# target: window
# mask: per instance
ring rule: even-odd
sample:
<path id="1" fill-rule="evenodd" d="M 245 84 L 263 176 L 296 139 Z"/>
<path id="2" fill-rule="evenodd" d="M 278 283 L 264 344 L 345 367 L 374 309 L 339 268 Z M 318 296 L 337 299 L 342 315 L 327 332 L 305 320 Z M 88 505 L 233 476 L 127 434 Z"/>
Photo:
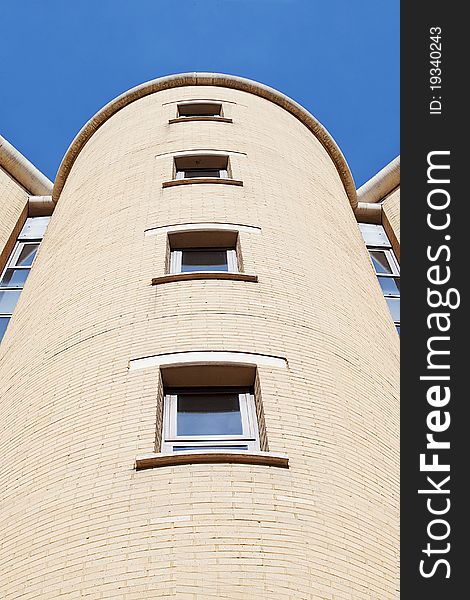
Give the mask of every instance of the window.
<path id="1" fill-rule="evenodd" d="M 233 178 L 231 159 L 228 152 L 215 150 L 205 151 L 193 150 L 191 155 L 186 151 L 177 154 L 173 156 L 173 170 L 171 180 L 161 182 L 163 188 L 169 188 L 182 185 L 209 184 L 219 184 L 237 186 L 243 186 L 243 180 Z"/>
<path id="2" fill-rule="evenodd" d="M 13 251 L 8 260 L 4 270 L 0 276 L 0 342 L 3 337 L 26 280 L 29 274 L 41 240 L 50 217 L 38 217 L 27 219 L 21 231 Z"/>
<path id="3" fill-rule="evenodd" d="M 175 157 L 175 180 L 187 179 L 214 178 L 221 179 L 225 179 L 229 178 L 229 161 L 227 155 L 196 155 L 190 156 Z"/>
<path id="4" fill-rule="evenodd" d="M 183 249 L 171 250 L 170 267 L 170 273 L 201 272 L 206 272 L 210 271 L 214 272 L 238 272 L 236 249 L 214 248 L 196 248 L 188 249 Z"/>
<path id="5" fill-rule="evenodd" d="M 0 340 L 2 339 L 4 335 L 9 322 L 10 318 L 9 316 L 0 316 Z"/>
<path id="6" fill-rule="evenodd" d="M 387 249 L 369 248 L 369 253 L 380 285 L 398 332 L 400 334 L 400 280 L 398 264 L 391 249 Z"/>
<path id="7" fill-rule="evenodd" d="M 190 101 L 186 102 L 178 103 L 178 117 L 222 117 L 222 104 L 220 103 L 208 101 Z"/>
<path id="8" fill-rule="evenodd" d="M 215 230 L 197 230 L 171 233 L 168 237 L 170 253 L 169 274 L 190 273 L 239 273 L 240 269 L 238 231 Z"/>
<path id="9" fill-rule="evenodd" d="M 164 397 L 162 452 L 171 453 L 190 451 L 211 451 L 236 450 L 240 451 L 259 450 L 258 431 L 254 396 L 252 388 L 227 387 L 189 388 L 165 388 Z"/>
<path id="10" fill-rule="evenodd" d="M 137 369 L 159 366 L 159 379 L 156 402 L 156 414 L 149 416 L 156 421 L 154 450 L 136 456 L 135 465 L 136 470 L 186 464 L 229 463 L 265 465 L 288 468 L 288 457 L 284 454 L 271 451 L 268 444 L 261 391 L 261 384 L 256 364 L 253 360 L 270 367 L 287 368 L 287 360 L 266 355 L 212 350 L 214 351 L 189 351 L 158 355 L 130 361 L 130 369 Z"/>
<path id="11" fill-rule="evenodd" d="M 168 232 L 167 252 L 165 261 L 160 267 L 163 273 L 152 279 L 152 285 L 157 285 L 175 282 L 197 280 L 226 280 L 258 283 L 257 275 L 245 272 L 242 252 L 237 230 L 223 229 L 219 230 L 215 229 L 192 229 Z"/>
<path id="12" fill-rule="evenodd" d="M 370 249 L 369 253 L 382 289 L 385 296 L 400 296 L 400 279 L 397 265 L 391 250 L 386 250 Z"/>
<path id="13" fill-rule="evenodd" d="M 387 236 L 382 226 L 370 224 L 359 224 L 363 237 L 365 241 L 381 288 L 397 330 L 400 334 L 400 272 L 398 262 L 394 254 Z"/>

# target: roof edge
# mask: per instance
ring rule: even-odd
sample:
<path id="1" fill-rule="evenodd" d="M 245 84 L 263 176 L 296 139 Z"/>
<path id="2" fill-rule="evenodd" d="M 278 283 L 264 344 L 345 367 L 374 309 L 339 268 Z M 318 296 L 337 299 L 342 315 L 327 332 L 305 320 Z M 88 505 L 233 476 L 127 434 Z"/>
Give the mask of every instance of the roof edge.
<path id="1" fill-rule="evenodd" d="M 125 92 L 107 104 L 94 115 L 82 128 L 69 147 L 60 165 L 56 178 L 52 194 L 53 202 L 57 202 L 73 165 L 82 149 L 97 130 L 103 124 L 113 115 L 126 106 L 143 97 L 167 89 L 186 86 L 214 86 L 225 87 L 247 92 L 264 98 L 283 108 L 293 115 L 309 129 L 321 143 L 331 158 L 335 165 L 353 209 L 357 206 L 356 186 L 348 164 L 337 144 L 327 130 L 303 107 L 285 95 L 270 87 L 252 80 L 236 76 L 216 73 L 199 73 L 195 72 L 171 75 L 148 81 Z"/>
<path id="2" fill-rule="evenodd" d="M 400 156 L 398 156 L 389 163 L 375 175 L 357 190 L 357 200 L 361 203 L 376 203 L 381 200 L 397 187 L 400 185 Z"/>
<path id="3" fill-rule="evenodd" d="M 53 183 L 27 159 L 11 144 L 6 139 L 0 135 L 0 166 L 30 194 L 39 196 L 52 194 L 53 187 Z"/>

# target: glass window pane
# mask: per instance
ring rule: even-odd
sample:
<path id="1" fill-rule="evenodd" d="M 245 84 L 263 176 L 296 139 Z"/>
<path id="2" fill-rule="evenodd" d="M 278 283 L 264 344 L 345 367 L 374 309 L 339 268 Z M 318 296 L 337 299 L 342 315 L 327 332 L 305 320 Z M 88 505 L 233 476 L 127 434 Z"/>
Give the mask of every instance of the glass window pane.
<path id="1" fill-rule="evenodd" d="M 394 322 L 399 322 L 400 320 L 400 299 L 398 298 L 386 298 L 387 303 Z"/>
<path id="2" fill-rule="evenodd" d="M 10 318 L 10 317 L 1 316 L 0 319 L 0 341 L 1 341 L 3 337 L 9 322 Z"/>
<path id="3" fill-rule="evenodd" d="M 232 392 L 209 392 L 202 394 L 180 393 L 177 397 L 177 436 L 241 435 L 243 432 L 240 408 L 239 394 Z"/>
<path id="4" fill-rule="evenodd" d="M 14 309 L 20 295 L 21 290 L 4 290 L 0 292 L 0 313 L 12 313 Z"/>
<path id="5" fill-rule="evenodd" d="M 22 288 L 29 274 L 30 270 L 28 269 L 7 269 L 4 274 L 0 282 L 0 287 L 17 287 Z"/>
<path id="6" fill-rule="evenodd" d="M 204 169 L 200 169 L 194 168 L 196 169 L 186 169 L 184 172 L 184 178 L 220 178 L 220 169 L 212 169 L 208 168 Z"/>
<path id="7" fill-rule="evenodd" d="M 378 279 L 382 289 L 384 295 L 400 295 L 400 278 L 384 277 L 379 276 Z"/>
<path id="8" fill-rule="evenodd" d="M 222 450 L 220 451 L 229 450 L 248 450 L 248 445 L 210 445 L 212 446 L 206 445 L 196 446 L 186 445 L 184 446 L 180 445 L 177 446 L 173 446 L 173 451 L 177 452 L 180 451 L 193 451 Z"/>
<path id="9" fill-rule="evenodd" d="M 181 272 L 206 271 L 228 271 L 227 254 L 227 250 L 183 250 L 182 255 Z"/>
<path id="10" fill-rule="evenodd" d="M 397 324 L 396 329 L 398 333 L 399 336 L 400 334 L 400 326 L 398 325 Z"/>
<path id="11" fill-rule="evenodd" d="M 392 273 L 392 272 L 386 253 L 380 250 L 370 250 L 370 255 L 376 272 L 379 273 Z"/>
<path id="12" fill-rule="evenodd" d="M 16 262 L 16 266 L 31 266 L 32 263 L 37 251 L 39 244 L 37 243 L 26 243 L 22 247 L 18 258 Z"/>

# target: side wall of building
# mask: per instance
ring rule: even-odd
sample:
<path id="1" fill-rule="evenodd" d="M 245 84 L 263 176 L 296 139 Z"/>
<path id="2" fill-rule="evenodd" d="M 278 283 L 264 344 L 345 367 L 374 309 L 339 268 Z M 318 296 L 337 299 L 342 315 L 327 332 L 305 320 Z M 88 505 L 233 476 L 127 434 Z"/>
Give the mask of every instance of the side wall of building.
<path id="1" fill-rule="evenodd" d="M 2 270 L 15 242 L 17 236 L 27 216 L 27 209 L 28 195 L 26 191 L 0 167 L 0 271 Z"/>

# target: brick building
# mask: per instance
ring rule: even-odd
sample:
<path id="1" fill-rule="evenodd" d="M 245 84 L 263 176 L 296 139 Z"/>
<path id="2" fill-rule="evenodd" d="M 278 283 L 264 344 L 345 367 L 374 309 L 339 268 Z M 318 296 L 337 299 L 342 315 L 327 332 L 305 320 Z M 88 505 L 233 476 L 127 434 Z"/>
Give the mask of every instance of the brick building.
<path id="1" fill-rule="evenodd" d="M 332 137 L 305 109 L 275 90 L 249 80 L 225 75 L 192 73 L 161 78 L 134 88 L 106 105 L 81 130 L 66 153 L 53 184 L 4 139 L 0 146 L 0 327 L 0 388 L 2 431 L 0 435 L 0 596 L 3 600 L 142 599 L 388 600 L 398 598 L 399 250 L 399 163 L 396 159 L 357 191 L 348 166 Z"/>

